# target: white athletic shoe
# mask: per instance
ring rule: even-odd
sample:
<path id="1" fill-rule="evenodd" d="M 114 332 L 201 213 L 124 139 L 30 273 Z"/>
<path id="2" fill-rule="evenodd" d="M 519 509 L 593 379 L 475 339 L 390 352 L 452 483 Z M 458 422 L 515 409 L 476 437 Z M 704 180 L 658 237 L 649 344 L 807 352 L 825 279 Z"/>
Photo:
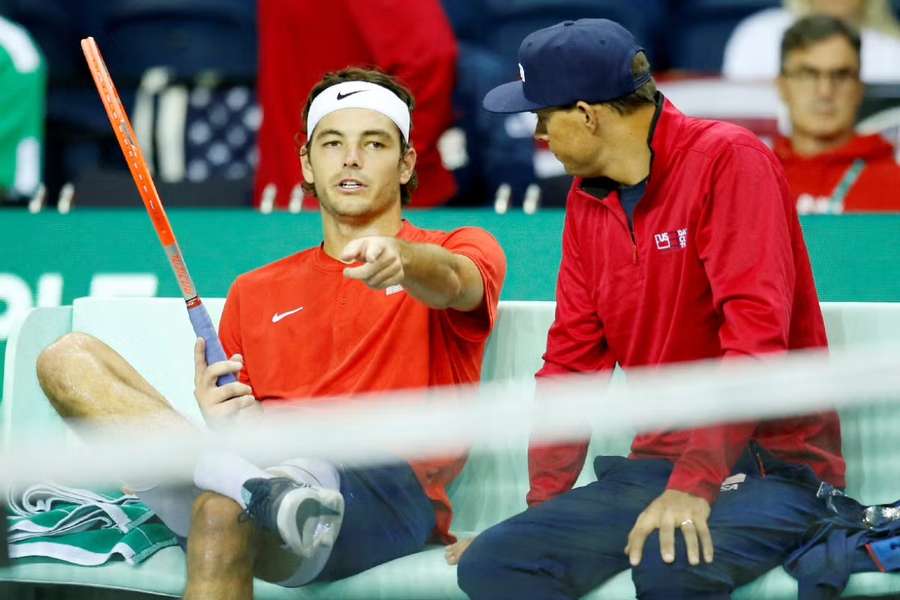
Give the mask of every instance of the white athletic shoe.
<path id="1" fill-rule="evenodd" d="M 297 555 L 309 559 L 320 546 L 333 546 L 339 533 L 342 522 L 344 507 L 344 497 L 336 491 L 300 483 L 286 477 L 256 478 L 248 480 L 243 487 L 249 495 L 246 512 L 259 526 L 279 534 L 283 542 Z"/>

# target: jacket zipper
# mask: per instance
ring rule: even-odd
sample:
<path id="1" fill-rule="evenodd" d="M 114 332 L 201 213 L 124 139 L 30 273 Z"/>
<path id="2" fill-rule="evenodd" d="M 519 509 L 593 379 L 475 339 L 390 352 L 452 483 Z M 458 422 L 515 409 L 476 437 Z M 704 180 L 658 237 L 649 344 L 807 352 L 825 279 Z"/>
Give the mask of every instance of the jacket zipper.
<path id="1" fill-rule="evenodd" d="M 632 251 L 633 265 L 638 265 L 638 249 L 636 241 L 636 237 L 633 225 L 629 225 L 629 233 L 632 245 L 633 253 Z"/>
<path id="2" fill-rule="evenodd" d="M 767 476 L 767 474 L 764 463 L 760 454 L 754 444 L 751 446 L 751 450 L 756 461 L 759 472 L 760 477 L 764 480 Z"/>
<path id="3" fill-rule="evenodd" d="M 638 249 L 634 227 L 622 209 L 621 215 L 615 210 L 610 207 L 607 207 L 625 228 L 628 232 L 632 247 L 632 265 L 638 265 Z"/>

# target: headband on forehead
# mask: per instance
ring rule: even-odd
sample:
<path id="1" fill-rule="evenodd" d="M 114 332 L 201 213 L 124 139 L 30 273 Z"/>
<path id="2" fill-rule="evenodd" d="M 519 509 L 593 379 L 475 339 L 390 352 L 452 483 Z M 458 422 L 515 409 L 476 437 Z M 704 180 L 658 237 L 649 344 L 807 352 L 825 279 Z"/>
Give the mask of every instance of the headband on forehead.
<path id="1" fill-rule="evenodd" d="M 370 82 L 360 81 L 345 81 L 327 88 L 317 95 L 311 104 L 307 118 L 307 134 L 311 138 L 314 130 L 317 125 L 324 117 L 333 112 L 348 108 L 359 108 L 372 110 L 380 113 L 391 119 L 398 127 L 405 141 L 409 144 L 410 113 L 407 105 L 395 94 L 386 88 Z"/>

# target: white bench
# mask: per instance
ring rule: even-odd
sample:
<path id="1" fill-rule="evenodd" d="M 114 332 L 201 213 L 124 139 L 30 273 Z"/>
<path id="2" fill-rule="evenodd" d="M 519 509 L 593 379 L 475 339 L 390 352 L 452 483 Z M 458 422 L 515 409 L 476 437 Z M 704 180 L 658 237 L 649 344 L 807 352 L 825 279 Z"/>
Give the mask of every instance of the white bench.
<path id="1" fill-rule="evenodd" d="M 105 340 L 128 360 L 180 410 L 195 420 L 201 420 L 193 399 L 192 334 L 181 299 L 79 299 L 70 307 L 35 309 L 10 338 L 7 350 L 2 412 L 3 442 L 13 449 L 19 437 L 39 426 L 46 437 L 70 435 L 40 390 L 34 373 L 35 358 L 45 346 L 69 331 L 84 331 Z M 338 582 L 290 590 L 256 581 L 256 597 L 264 599 L 421 600 L 466 598 L 456 585 L 456 571 L 444 563 L 442 549 L 436 547 L 380 566 Z M 524 509 L 524 496 L 527 489 L 526 438 L 513 443 L 483 444 L 474 449 L 466 468 L 450 490 L 456 513 L 453 530 L 460 534 L 479 531 Z M 900 480 L 882 457 L 900 456 L 900 405 L 890 408 L 871 408 L 842 415 L 850 494 L 870 504 L 900 499 Z M 180 548 L 167 548 L 135 568 L 118 561 L 99 567 L 79 567 L 53 562 L 18 564 L 0 571 L 0 581 L 66 584 L 141 591 L 177 597 L 184 586 L 184 557 Z M 483 380 L 530 377 L 539 366 L 554 307 L 553 302 L 502 302 L 499 321 L 486 352 Z M 900 303 L 827 303 L 823 305 L 832 346 L 842 346 L 900 338 Z M 779 568 L 734 593 L 735 599 L 794 599 L 797 594 L 796 582 Z M 900 594 L 900 574 L 863 573 L 852 576 L 845 596 Z M 588 595 L 590 600 L 627 600 L 635 596 L 627 570 Z M 627 452 L 630 435 L 624 432 L 615 439 L 594 439 L 590 453 L 621 454 Z M 221 310 L 222 300 L 207 300 L 207 306 L 216 321 Z M 578 482 L 589 482 L 592 476 L 587 467 Z"/>

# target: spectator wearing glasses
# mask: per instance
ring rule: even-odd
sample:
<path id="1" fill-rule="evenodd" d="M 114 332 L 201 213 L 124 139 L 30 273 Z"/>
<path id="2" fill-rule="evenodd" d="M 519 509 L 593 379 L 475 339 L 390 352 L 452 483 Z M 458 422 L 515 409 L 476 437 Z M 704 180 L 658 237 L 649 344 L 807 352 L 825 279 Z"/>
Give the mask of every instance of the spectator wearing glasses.
<path id="1" fill-rule="evenodd" d="M 845 212 L 900 210 L 900 168 L 894 160 L 894 148 L 879 135 L 858 135 L 853 128 L 863 96 L 863 86 L 860 76 L 861 41 L 859 35 L 844 21 L 829 16 L 819 15 L 803 18 L 786 31 L 781 44 L 781 73 L 777 80 L 779 92 L 788 109 L 791 125 L 790 137 L 778 137 L 775 142 L 775 151 L 783 163 L 792 196 L 800 213 L 837 214 Z"/>
<path id="2" fill-rule="evenodd" d="M 752 15 L 740 23 L 733 33 L 725 49 L 723 69 L 723 75 L 729 79 L 746 80 L 768 80 L 777 76 L 779 62 L 777 54 L 778 40 L 797 19 L 812 15 L 825 15 L 840 19 L 861 32 L 863 50 L 861 74 L 863 81 L 870 83 L 886 83 L 900 81 L 900 26 L 892 10 L 889 0 L 784 0 L 784 7 L 767 9 Z"/>

